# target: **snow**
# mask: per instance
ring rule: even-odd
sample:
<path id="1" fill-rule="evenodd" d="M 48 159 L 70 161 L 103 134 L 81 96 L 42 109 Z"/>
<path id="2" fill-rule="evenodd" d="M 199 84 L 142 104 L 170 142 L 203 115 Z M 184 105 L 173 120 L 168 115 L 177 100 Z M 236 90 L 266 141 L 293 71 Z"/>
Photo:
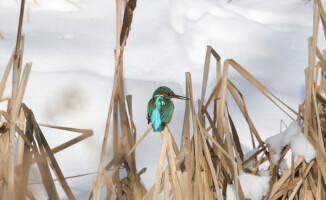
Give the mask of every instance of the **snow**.
<path id="1" fill-rule="evenodd" d="M 282 141 L 283 145 L 284 146 L 289 145 L 293 137 L 297 134 L 301 132 L 301 128 L 297 122 L 295 121 L 291 123 L 287 129 Z"/>
<path id="2" fill-rule="evenodd" d="M 227 193 L 226 191 L 227 199 L 230 200 L 236 200 L 236 192 L 235 185 L 233 184 L 229 185 L 227 187 Z"/>
<path id="3" fill-rule="evenodd" d="M 257 152 L 260 150 L 257 148 L 255 148 L 251 150 L 246 153 L 245 153 L 243 157 L 244 161 L 248 160 L 249 158 Z M 245 165 L 243 166 L 244 168 L 252 171 L 253 169 L 253 167 L 255 163 L 255 159 L 253 159 Z"/>
<path id="4" fill-rule="evenodd" d="M 272 157 L 272 161 L 275 166 L 278 162 L 280 158 L 280 154 L 273 154 Z"/>
<path id="5" fill-rule="evenodd" d="M 257 200 L 261 200 L 268 192 L 270 187 L 269 182 L 271 177 L 269 176 L 257 176 L 247 173 L 241 172 L 239 176 L 239 179 L 243 193 L 246 199 Z M 233 183 L 232 185 L 228 185 L 227 190 L 227 199 L 230 200 L 234 200 L 236 199 L 235 186 Z"/>
<path id="6" fill-rule="evenodd" d="M 287 131 L 281 132 L 283 133 L 278 134 L 266 139 L 266 143 L 270 145 L 272 150 L 273 151 L 277 154 L 280 154 L 282 150 L 285 146 L 290 144 L 291 141 L 294 136 L 301 132 L 301 128 L 295 120 L 294 122 L 292 122 L 286 130 Z"/>
<path id="7" fill-rule="evenodd" d="M 293 121 L 285 131 L 281 133 L 266 139 L 266 143 L 270 145 L 272 150 L 275 154 L 273 156 L 273 164 L 277 163 L 280 157 L 280 154 L 283 148 L 287 145 L 291 145 L 291 150 L 294 156 L 303 156 L 308 164 L 312 159 L 314 159 L 316 155 L 315 149 L 314 148 L 301 131 L 301 127 L 299 125 L 296 121 Z M 287 169 L 287 166 L 283 162 L 282 167 L 283 169 Z"/>
<path id="8" fill-rule="evenodd" d="M 283 142 L 283 140 L 285 133 L 283 132 L 279 134 L 277 134 L 266 139 L 265 142 L 270 145 L 272 151 L 276 153 L 276 154 L 280 154 L 284 146 L 282 140 Z"/>
<path id="9" fill-rule="evenodd" d="M 269 170 L 267 169 L 262 169 L 258 171 L 258 174 L 261 176 L 269 176 Z"/>
<path id="10" fill-rule="evenodd" d="M 281 99 L 293 108 L 297 108 L 304 98 L 304 69 L 308 64 L 307 47 L 307 38 L 312 35 L 312 2 L 297 0 L 276 0 L 272 1 L 246 0 L 233 0 L 229 3 L 225 0 L 187 0 L 174 1 L 170 0 L 161 1 L 143 0 L 138 2 L 124 55 L 125 94 L 133 94 L 133 113 L 138 139 L 147 128 L 146 113 L 147 103 L 157 86 L 166 85 L 173 89 L 176 94 L 184 95 L 185 72 L 191 72 L 195 100 L 200 96 L 203 66 L 206 53 L 206 46 L 211 45 L 220 55 L 222 59 L 233 58 Z M 64 175 L 70 176 L 97 171 L 112 86 L 114 70 L 115 29 L 115 1 L 97 0 L 73 0 L 78 6 L 72 4 L 65 0 L 27 0 L 23 30 L 25 37 L 24 63 L 33 62 L 32 70 L 25 94 L 24 101 L 33 111 L 39 122 L 62 126 L 91 129 L 95 132 L 93 136 L 55 155 Z M 247 109 L 254 124 L 263 139 L 268 138 L 278 131 L 280 119 L 290 124 L 290 119 L 258 92 L 232 69 L 230 69 L 230 78 L 243 94 L 246 101 Z M 15 44 L 17 29 L 20 1 L 16 0 L 0 0 L 0 31 L 4 37 L 0 42 L 0 73 L 4 71 Z M 137 170 L 147 167 L 147 172 L 140 176 L 148 189 L 154 183 L 161 142 L 160 134 L 150 133 L 136 150 Z M 250 134 L 245 120 L 228 96 L 229 109 L 243 145 L 248 151 L 251 144 Z M 88 199 L 92 187 L 93 175 L 70 179 L 68 183 L 77 199 Z M 169 126 L 178 144 L 180 144 L 184 109 L 184 101 L 174 101 L 175 109 L 172 121 Z M 54 147 L 77 136 L 78 134 L 42 128 L 50 146 Z M 211 71 L 206 94 L 206 98 L 214 87 L 215 61 L 211 61 Z M 272 149 L 279 152 L 284 144 L 272 141 L 282 141 L 282 133 L 273 139 L 270 138 Z M 32 186 L 38 193 L 38 199 L 45 199 L 45 192 L 37 185 Z M 106 161 L 112 159 L 112 147 L 108 145 Z M 64 193 L 60 190 L 60 199 L 66 199 Z M 28 12 L 30 21 L 26 22 Z"/>
<path id="11" fill-rule="evenodd" d="M 263 196 L 265 196 L 266 195 L 268 191 L 270 186 L 269 183 L 271 177 L 267 176 L 262 177 L 253 175 L 251 174 L 242 172 L 239 176 L 239 180 L 244 194 L 245 198 L 248 198 L 252 200 L 261 200 Z"/>
<path id="12" fill-rule="evenodd" d="M 308 163 L 313 159 L 316 157 L 316 152 L 314 148 L 310 142 L 308 140 L 304 134 L 300 133 L 298 133 L 291 141 L 291 151 L 292 151 L 294 156 L 303 156 L 306 162 Z"/>
<path id="13" fill-rule="evenodd" d="M 288 170 L 289 166 L 288 168 L 287 160 L 285 157 L 281 162 L 279 166 L 279 168 L 281 171 L 283 173 Z"/>

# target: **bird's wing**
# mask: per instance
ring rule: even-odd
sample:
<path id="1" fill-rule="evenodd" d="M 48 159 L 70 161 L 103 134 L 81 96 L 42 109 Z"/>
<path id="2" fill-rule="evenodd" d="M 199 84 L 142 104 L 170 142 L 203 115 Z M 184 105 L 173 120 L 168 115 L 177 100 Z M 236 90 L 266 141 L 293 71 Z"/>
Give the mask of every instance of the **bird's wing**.
<path id="1" fill-rule="evenodd" d="M 163 105 L 161 111 L 160 110 L 160 115 L 162 123 L 166 124 L 166 123 L 170 122 L 170 120 L 172 116 L 174 108 L 173 102 L 171 101 L 165 101 L 165 105 Z"/>
<path id="2" fill-rule="evenodd" d="M 153 98 L 148 102 L 147 109 L 147 115 L 146 117 L 148 121 L 148 125 L 151 121 L 151 117 L 152 113 L 155 108 L 155 98 Z"/>

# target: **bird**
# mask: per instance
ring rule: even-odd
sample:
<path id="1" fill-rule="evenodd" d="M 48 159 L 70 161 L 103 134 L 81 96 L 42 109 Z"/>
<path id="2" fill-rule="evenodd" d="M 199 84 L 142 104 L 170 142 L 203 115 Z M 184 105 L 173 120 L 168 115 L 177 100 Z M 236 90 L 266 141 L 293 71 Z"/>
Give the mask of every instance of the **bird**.
<path id="1" fill-rule="evenodd" d="M 183 96 L 177 95 L 169 88 L 165 86 L 159 86 L 154 92 L 151 99 L 149 101 L 147 107 L 147 116 L 148 124 L 152 122 L 153 131 L 155 132 L 159 132 L 164 129 L 167 124 L 171 121 L 174 110 L 174 105 L 172 101 L 173 98 L 185 100 L 189 100 L 189 98 Z"/>

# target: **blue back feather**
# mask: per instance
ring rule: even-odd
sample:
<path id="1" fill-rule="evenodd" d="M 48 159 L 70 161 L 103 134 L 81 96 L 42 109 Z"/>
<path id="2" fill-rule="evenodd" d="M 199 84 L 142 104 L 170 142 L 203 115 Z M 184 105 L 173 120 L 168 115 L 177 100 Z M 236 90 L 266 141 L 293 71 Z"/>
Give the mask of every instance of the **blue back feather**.
<path id="1" fill-rule="evenodd" d="M 161 125 L 162 123 L 160 114 L 161 108 L 164 104 L 165 106 L 164 97 L 160 96 L 157 96 L 155 99 L 155 108 L 152 113 L 151 116 L 151 120 L 153 127 L 154 132 L 159 132 L 161 129 Z"/>

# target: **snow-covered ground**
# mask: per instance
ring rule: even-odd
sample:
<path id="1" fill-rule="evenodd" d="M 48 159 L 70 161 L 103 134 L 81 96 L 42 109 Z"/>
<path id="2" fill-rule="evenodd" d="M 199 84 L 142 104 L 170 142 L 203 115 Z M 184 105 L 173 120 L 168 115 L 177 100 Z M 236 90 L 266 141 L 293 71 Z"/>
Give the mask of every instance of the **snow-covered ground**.
<path id="1" fill-rule="evenodd" d="M 307 38 L 312 35 L 312 2 L 305 0 L 272 0 L 268 1 L 254 0 L 191 0 L 165 1 L 139 0 L 135 11 L 132 25 L 124 55 L 124 73 L 126 94 L 133 94 L 133 113 L 139 137 L 147 128 L 146 115 L 146 105 L 153 92 L 158 86 L 165 85 L 173 89 L 176 93 L 184 95 L 185 79 L 185 72 L 191 72 L 192 76 L 195 99 L 200 95 L 203 68 L 207 45 L 211 45 L 221 56 L 223 60 L 233 58 L 273 92 L 296 110 L 304 97 L 304 69 L 308 64 Z M 72 0 L 78 7 L 65 0 L 27 0 L 23 31 L 26 35 L 24 62 L 34 62 L 24 101 L 34 112 L 39 122 L 71 127 L 94 129 L 94 136 L 57 154 L 56 157 L 65 176 L 70 176 L 97 171 L 112 86 L 112 78 L 114 71 L 114 53 L 116 32 L 115 17 L 115 0 Z M 280 119 L 289 124 L 291 120 L 241 77 L 231 68 L 230 78 L 244 94 L 249 113 L 263 140 L 280 132 Z M 0 42 L 0 73 L 4 70 L 15 44 L 20 4 L 19 0 L 0 0 L 0 31 L 4 37 Z M 147 168 L 147 172 L 141 176 L 147 189 L 154 181 L 161 140 L 159 134 L 151 133 L 136 151 L 137 169 Z M 93 175 L 67 180 L 77 199 L 87 199 L 92 187 Z M 230 102 L 229 106 L 246 153 L 251 149 L 248 128 L 234 105 Z M 175 100 L 175 112 L 170 128 L 179 144 L 182 129 L 184 102 Z M 45 135 L 52 147 L 70 139 L 76 135 L 44 129 Z M 212 60 L 207 96 L 214 86 L 215 61 Z M 38 199 L 44 199 L 46 191 L 39 189 L 38 185 L 32 185 L 38 195 Z M 108 146 L 108 160 L 112 155 L 111 146 Z M 32 183 L 40 179 L 36 175 Z M 61 198 L 66 198 L 61 191 Z M 30 19 L 27 23 L 27 13 Z"/>

